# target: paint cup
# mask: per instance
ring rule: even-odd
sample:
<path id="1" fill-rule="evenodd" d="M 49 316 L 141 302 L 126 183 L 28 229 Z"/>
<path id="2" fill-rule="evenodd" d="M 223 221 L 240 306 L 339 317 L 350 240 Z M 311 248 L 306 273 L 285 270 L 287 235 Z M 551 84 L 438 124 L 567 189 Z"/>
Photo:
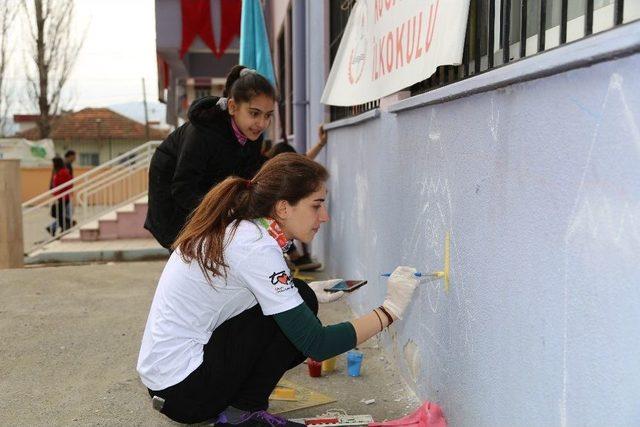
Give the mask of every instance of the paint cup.
<path id="1" fill-rule="evenodd" d="M 347 371 L 349 376 L 354 377 L 360 376 L 362 361 L 364 356 L 362 352 L 354 350 L 347 352 Z"/>
<path id="2" fill-rule="evenodd" d="M 322 362 L 316 361 L 310 358 L 307 361 L 307 363 L 309 371 L 309 375 L 312 377 L 321 377 L 322 367 Z"/>
<path id="3" fill-rule="evenodd" d="M 331 358 L 323 361 L 322 364 L 322 371 L 326 373 L 332 372 L 335 370 L 336 362 L 336 356 Z"/>

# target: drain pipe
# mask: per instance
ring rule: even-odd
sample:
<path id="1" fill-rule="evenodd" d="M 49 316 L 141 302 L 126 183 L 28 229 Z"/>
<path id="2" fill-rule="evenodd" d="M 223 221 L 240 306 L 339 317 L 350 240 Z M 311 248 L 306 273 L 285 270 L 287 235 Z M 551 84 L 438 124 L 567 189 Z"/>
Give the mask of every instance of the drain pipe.
<path id="1" fill-rule="evenodd" d="M 305 153 L 307 150 L 307 107 L 308 103 L 306 85 L 306 62 L 305 51 L 306 37 L 305 0 L 292 0 L 292 22 L 293 86 L 293 120 L 294 146 L 299 153 Z"/>

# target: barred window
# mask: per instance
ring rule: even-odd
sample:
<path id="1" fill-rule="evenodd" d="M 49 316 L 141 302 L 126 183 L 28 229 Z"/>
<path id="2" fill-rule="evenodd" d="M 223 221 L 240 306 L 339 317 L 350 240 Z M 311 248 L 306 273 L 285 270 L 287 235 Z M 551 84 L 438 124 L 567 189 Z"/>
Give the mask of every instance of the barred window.
<path id="1" fill-rule="evenodd" d="M 431 77 L 409 87 L 412 95 L 420 94 L 518 60 L 588 36 L 640 18 L 640 1 L 631 0 L 471 0 L 469 11 L 462 63 L 458 66 L 440 66 Z M 349 16 L 357 0 L 330 0 L 330 60 L 332 66 Z M 379 106 L 379 100 L 352 107 L 331 107 L 331 119 L 335 120 L 359 114 Z"/>

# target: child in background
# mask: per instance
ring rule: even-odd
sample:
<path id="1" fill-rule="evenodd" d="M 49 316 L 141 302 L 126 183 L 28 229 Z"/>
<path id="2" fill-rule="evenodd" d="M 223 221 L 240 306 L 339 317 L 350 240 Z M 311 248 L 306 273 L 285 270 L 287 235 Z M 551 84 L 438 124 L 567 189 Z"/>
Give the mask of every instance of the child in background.
<path id="1" fill-rule="evenodd" d="M 292 268 L 302 271 L 313 271 L 322 267 L 321 263 L 313 260 L 307 245 L 302 242 L 302 254 L 299 253 L 294 243 L 287 254 Z M 322 149 L 327 143 L 327 133 L 321 124 L 318 129 L 318 142 L 312 148 L 307 151 L 306 156 L 311 159 L 315 159 Z M 295 148 L 285 141 L 275 145 L 266 153 L 266 157 L 270 159 L 282 153 L 296 153 Z"/>

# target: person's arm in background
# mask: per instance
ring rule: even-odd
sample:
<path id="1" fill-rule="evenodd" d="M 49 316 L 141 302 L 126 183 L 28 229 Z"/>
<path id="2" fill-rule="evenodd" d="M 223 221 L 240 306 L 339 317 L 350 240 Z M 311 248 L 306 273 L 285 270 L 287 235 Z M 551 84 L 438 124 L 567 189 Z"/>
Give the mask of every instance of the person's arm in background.
<path id="1" fill-rule="evenodd" d="M 327 132 L 324 130 L 323 125 L 320 125 L 318 129 L 318 141 L 312 148 L 307 151 L 306 156 L 311 159 L 315 159 L 327 142 Z"/>
<path id="2" fill-rule="evenodd" d="M 210 154 L 207 145 L 206 137 L 192 126 L 184 135 L 183 147 L 178 157 L 175 171 L 171 185 L 171 193 L 173 198 L 182 210 L 190 213 L 196 208 L 205 194 L 199 187 L 206 169 L 207 162 L 210 162 Z"/>

